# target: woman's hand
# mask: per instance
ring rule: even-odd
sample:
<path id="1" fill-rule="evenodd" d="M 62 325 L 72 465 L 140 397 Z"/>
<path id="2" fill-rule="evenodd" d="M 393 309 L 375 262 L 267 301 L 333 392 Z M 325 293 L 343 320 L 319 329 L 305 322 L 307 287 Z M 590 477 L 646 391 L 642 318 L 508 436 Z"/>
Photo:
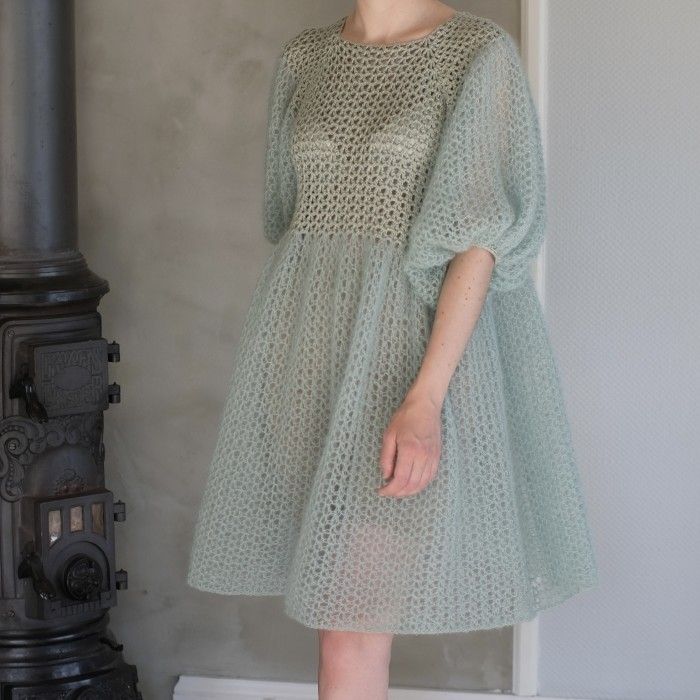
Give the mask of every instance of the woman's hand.
<path id="1" fill-rule="evenodd" d="M 378 488 L 378 494 L 384 496 L 403 497 L 415 494 L 423 490 L 436 475 L 441 449 L 441 405 L 427 397 L 409 393 L 392 417 L 385 431 L 380 457 L 381 473 L 385 480 L 391 479 L 388 483 Z"/>

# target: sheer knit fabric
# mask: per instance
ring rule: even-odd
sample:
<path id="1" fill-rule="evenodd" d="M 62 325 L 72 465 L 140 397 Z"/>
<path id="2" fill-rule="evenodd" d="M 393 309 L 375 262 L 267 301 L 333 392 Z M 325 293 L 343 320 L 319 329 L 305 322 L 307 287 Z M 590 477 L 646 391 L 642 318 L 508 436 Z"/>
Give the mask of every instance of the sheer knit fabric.
<path id="1" fill-rule="evenodd" d="M 423 39 L 387 45 L 352 43 L 341 36 L 343 20 L 305 30 L 286 42 L 277 60 L 269 101 L 263 231 L 273 248 L 259 277 L 235 354 L 226 403 L 196 525 L 186 581 L 195 588 L 224 594 L 283 595 L 286 614 L 312 628 L 409 633 L 461 632 L 514 624 L 599 583 L 597 569 L 557 371 L 530 269 L 542 241 L 545 224 L 544 171 L 537 115 L 515 45 L 509 34 L 492 21 L 461 10 Z M 442 409 L 442 449 L 437 477 L 419 494 L 398 499 L 378 496 L 382 434 L 421 366 L 445 270 L 453 255 L 473 245 L 493 251 L 496 263 L 482 312 L 452 379 Z"/>

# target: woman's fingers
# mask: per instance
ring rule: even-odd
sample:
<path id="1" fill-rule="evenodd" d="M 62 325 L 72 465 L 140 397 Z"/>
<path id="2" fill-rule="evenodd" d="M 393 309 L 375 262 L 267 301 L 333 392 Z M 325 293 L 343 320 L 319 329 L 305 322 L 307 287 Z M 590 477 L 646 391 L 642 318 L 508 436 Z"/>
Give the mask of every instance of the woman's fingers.
<path id="1" fill-rule="evenodd" d="M 405 449 L 403 449 L 399 446 L 395 465 L 391 481 L 378 489 L 379 495 L 386 496 L 396 496 L 397 493 L 406 486 L 410 478 L 413 466 L 413 454 Z"/>
<path id="2" fill-rule="evenodd" d="M 431 470 L 430 461 L 430 456 L 420 444 L 405 443 L 397 445 L 397 456 L 392 478 L 389 483 L 379 488 L 378 493 L 383 496 L 402 497 L 416 493 L 426 485 Z M 423 476 L 427 471 L 426 478 Z"/>
<path id="3" fill-rule="evenodd" d="M 402 449 L 399 444 L 394 475 L 390 482 L 379 489 L 378 493 L 383 496 L 390 496 L 400 498 L 416 494 L 423 490 L 436 477 L 439 461 L 439 452 L 427 453 L 416 447 Z"/>
<path id="4" fill-rule="evenodd" d="M 397 491 L 394 495 L 399 498 L 405 497 L 416 493 L 420 490 L 420 486 L 422 481 L 422 476 L 426 469 L 426 460 L 420 460 L 416 459 L 413 463 L 410 477 L 404 487 Z"/>
<path id="5" fill-rule="evenodd" d="M 397 447 L 396 440 L 396 433 L 388 428 L 384 435 L 379 461 L 382 477 L 386 480 L 390 478 L 394 472 Z"/>
<path id="6" fill-rule="evenodd" d="M 396 495 L 399 497 L 404 497 L 416 494 L 424 490 L 437 474 L 439 458 L 439 455 L 429 454 L 423 461 L 422 469 L 419 470 L 414 468 L 411 478 L 407 487 Z"/>

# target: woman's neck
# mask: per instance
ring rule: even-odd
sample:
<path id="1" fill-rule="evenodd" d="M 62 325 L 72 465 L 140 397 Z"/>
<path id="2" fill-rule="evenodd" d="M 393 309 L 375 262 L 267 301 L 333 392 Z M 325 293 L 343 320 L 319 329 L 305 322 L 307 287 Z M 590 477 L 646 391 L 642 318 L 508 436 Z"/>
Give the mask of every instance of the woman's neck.
<path id="1" fill-rule="evenodd" d="M 455 13 L 454 8 L 436 0 L 356 0 L 356 6 L 347 17 L 342 34 L 348 40 L 365 43 L 388 43 L 413 40 L 429 33 Z"/>

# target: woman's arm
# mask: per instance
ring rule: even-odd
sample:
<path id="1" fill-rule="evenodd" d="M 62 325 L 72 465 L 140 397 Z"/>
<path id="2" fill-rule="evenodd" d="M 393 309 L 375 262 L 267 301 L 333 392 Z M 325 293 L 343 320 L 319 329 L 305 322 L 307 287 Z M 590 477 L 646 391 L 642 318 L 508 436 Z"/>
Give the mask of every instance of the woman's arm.
<path id="1" fill-rule="evenodd" d="M 420 492 L 436 476 L 441 447 L 441 410 L 450 380 L 480 315 L 496 258 L 486 248 L 474 246 L 455 255 L 447 267 L 437 304 L 431 333 L 421 367 L 403 402 L 385 430 L 380 458 L 382 476 L 390 482 L 378 488 L 378 493 L 383 496 L 404 497 Z"/>
<path id="2" fill-rule="evenodd" d="M 515 42 L 506 31 L 492 25 L 496 35 L 481 47 L 472 58 L 444 126 L 431 175 L 420 209 L 412 222 L 403 270 L 418 296 L 435 311 L 433 326 L 420 371 L 386 430 L 379 460 L 383 476 L 392 480 L 377 490 L 380 495 L 403 496 L 419 492 L 436 475 L 441 447 L 441 410 L 451 377 L 478 320 L 488 288 L 500 292 L 513 290 L 525 283 L 530 274 L 529 267 L 542 242 L 546 221 L 545 172 L 537 113 Z"/>

